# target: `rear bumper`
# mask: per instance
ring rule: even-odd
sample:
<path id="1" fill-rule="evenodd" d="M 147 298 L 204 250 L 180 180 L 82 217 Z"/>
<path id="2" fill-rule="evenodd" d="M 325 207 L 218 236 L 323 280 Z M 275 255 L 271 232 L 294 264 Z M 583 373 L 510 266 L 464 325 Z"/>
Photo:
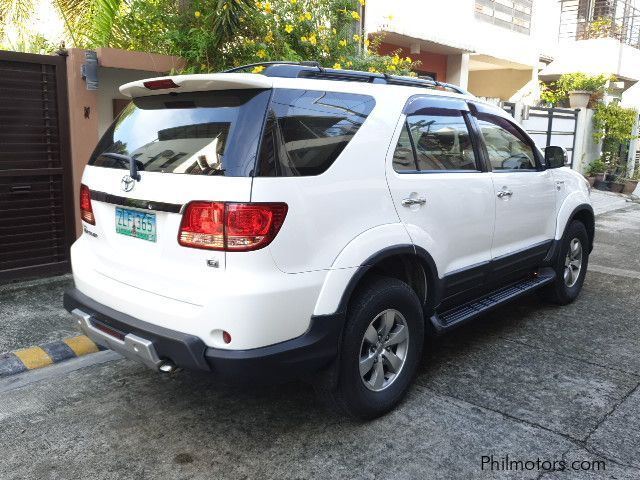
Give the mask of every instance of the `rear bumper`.
<path id="1" fill-rule="evenodd" d="M 226 350 L 208 347 L 198 337 L 148 323 L 96 302 L 76 289 L 71 289 L 64 293 L 64 308 L 74 315 L 85 334 L 98 344 L 116 351 L 127 357 L 140 361 L 151 368 L 158 369 L 162 363 L 169 361 L 181 368 L 192 370 L 211 372 L 225 380 L 244 382 L 275 382 L 303 378 L 320 370 L 331 362 L 337 354 L 340 334 L 345 318 L 342 314 L 312 317 L 309 330 L 300 337 L 269 346 L 246 350 Z"/>

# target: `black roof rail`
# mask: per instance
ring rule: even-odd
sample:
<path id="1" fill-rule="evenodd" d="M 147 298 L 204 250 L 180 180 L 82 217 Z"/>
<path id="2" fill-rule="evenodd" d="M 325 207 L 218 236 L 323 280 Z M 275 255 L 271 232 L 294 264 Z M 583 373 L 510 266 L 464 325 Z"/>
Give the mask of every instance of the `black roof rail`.
<path id="1" fill-rule="evenodd" d="M 243 71 L 261 66 L 266 68 L 260 74 L 271 77 L 306 78 L 342 81 L 351 81 L 426 88 L 433 89 L 449 90 L 462 95 L 474 96 L 467 91 L 458 86 L 437 81 L 429 77 L 415 77 L 391 75 L 386 73 L 379 73 L 339 69 L 323 68 L 319 62 L 313 61 L 298 62 L 284 61 L 270 61 L 245 65 L 226 70 L 222 73 L 231 73 Z"/>
<path id="2" fill-rule="evenodd" d="M 318 61 L 303 61 L 299 62 L 291 61 L 267 61 L 250 64 L 243 65 L 226 70 L 220 73 L 233 73 L 255 68 L 260 66 L 265 67 L 275 66 L 280 65 L 288 65 L 310 67 L 314 67 L 321 71 L 324 70 Z"/>

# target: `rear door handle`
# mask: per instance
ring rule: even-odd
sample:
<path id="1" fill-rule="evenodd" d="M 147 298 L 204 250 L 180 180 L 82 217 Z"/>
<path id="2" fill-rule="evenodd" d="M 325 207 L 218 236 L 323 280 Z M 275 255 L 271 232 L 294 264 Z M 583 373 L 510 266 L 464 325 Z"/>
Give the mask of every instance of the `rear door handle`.
<path id="1" fill-rule="evenodd" d="M 497 197 L 499 198 L 510 197 L 513 195 L 513 192 L 509 190 L 502 190 L 497 193 Z"/>
<path id="2" fill-rule="evenodd" d="M 406 198 L 401 201 L 402 206 L 409 207 L 409 206 L 418 205 L 422 205 L 426 204 L 426 198 L 420 197 L 418 198 Z"/>

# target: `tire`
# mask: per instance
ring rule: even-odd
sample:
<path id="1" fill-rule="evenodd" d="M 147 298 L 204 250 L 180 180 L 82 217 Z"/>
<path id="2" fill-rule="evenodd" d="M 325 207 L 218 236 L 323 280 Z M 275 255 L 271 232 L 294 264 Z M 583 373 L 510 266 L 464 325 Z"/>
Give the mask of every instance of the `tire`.
<path id="1" fill-rule="evenodd" d="M 577 220 L 572 222 L 566 229 L 562 239 L 558 256 L 553 267 L 556 273 L 556 278 L 554 282 L 542 288 L 539 292 L 540 297 L 545 301 L 559 305 L 566 305 L 573 302 L 578 296 L 582 288 L 587 270 L 589 257 L 588 248 L 589 242 L 587 232 L 583 223 Z M 579 244 L 581 254 L 579 263 L 580 267 L 576 272 L 575 265 L 575 246 L 577 241 Z M 569 261 L 573 262 L 571 267 L 567 266 Z M 572 273 L 567 273 L 567 269 L 570 269 Z"/>
<path id="2" fill-rule="evenodd" d="M 421 357 L 424 340 L 424 321 L 421 303 L 413 290 L 405 283 L 393 278 L 376 276 L 366 283 L 355 295 L 349 305 L 336 367 L 337 378 L 329 389 L 318 383 L 315 387 L 328 405 L 340 413 L 356 419 L 367 420 L 381 416 L 395 407 L 407 392 L 415 374 Z M 400 341 L 403 336 L 402 331 L 409 333 L 405 341 Z M 382 338 L 373 334 L 372 327 Z M 365 374 L 361 377 L 361 364 Z M 402 361 L 400 368 L 397 358 Z M 383 334 L 386 328 L 388 335 Z"/>

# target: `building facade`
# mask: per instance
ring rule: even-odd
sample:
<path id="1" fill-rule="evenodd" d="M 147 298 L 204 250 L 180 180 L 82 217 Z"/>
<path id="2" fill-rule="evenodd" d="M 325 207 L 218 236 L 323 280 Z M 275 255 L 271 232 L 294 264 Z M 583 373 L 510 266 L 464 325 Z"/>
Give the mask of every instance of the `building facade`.
<path id="1" fill-rule="evenodd" d="M 404 55 L 421 62 L 417 73 L 431 76 L 438 80 L 458 84 L 477 96 L 496 100 L 535 104 L 539 97 L 539 80 L 552 81 L 564 73 L 580 71 L 591 74 L 608 73 L 616 75 L 623 83 L 626 91 L 640 79 L 640 17 L 631 0 L 455 0 L 447 3 L 418 0 L 367 0 L 365 14 L 365 31 L 370 35 L 382 34 L 381 54 L 399 51 Z"/>

